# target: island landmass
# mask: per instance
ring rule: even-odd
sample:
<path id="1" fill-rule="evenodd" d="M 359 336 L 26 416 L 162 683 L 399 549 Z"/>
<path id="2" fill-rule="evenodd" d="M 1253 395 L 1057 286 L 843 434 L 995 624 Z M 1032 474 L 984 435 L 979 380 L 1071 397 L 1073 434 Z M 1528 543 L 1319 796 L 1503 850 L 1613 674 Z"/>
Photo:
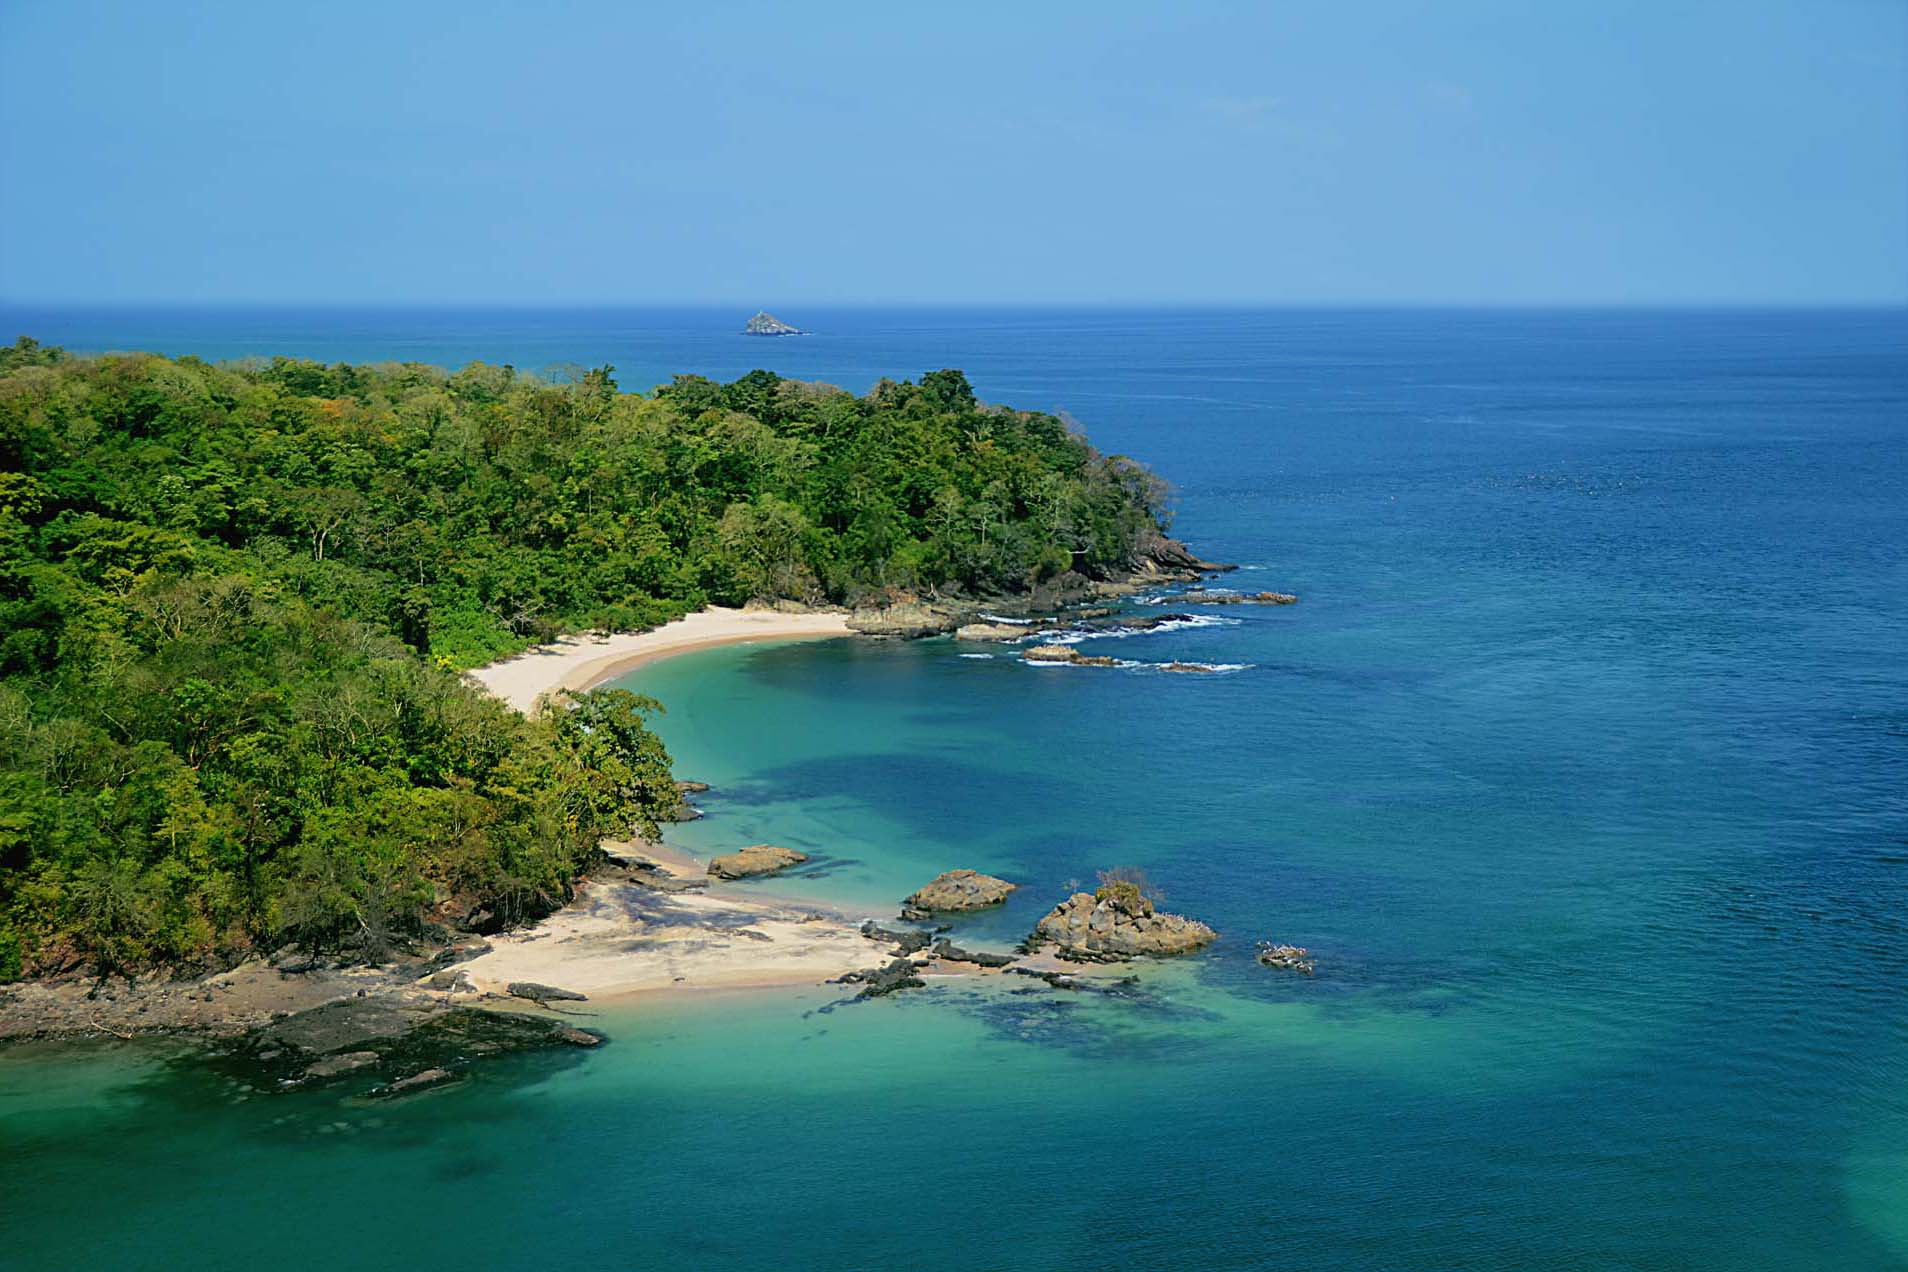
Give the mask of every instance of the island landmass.
<path id="1" fill-rule="evenodd" d="M 808 334 L 807 332 L 764 311 L 759 311 L 746 322 L 742 334 L 758 336 L 791 336 Z"/>
<path id="2" fill-rule="evenodd" d="M 1014 613 L 1030 626 L 1121 619 L 1084 603 L 1218 570 L 1166 536 L 1165 484 L 1133 460 L 1103 456 L 1057 417 L 982 404 L 958 370 L 881 383 L 862 396 L 757 370 L 728 385 L 684 375 L 648 394 L 622 392 L 606 366 L 559 384 L 498 366 L 326 365 L 283 358 L 226 365 L 140 354 L 77 358 L 22 338 L 0 361 L 0 961 L 0 1036 L 199 1030 L 245 1034 L 358 995 L 405 1003 L 414 1022 L 457 1040 L 467 1028 L 436 1023 L 465 1006 L 523 999 L 512 987 L 621 992 L 681 984 L 836 979 L 868 972 L 870 943 L 912 947 L 897 959 L 995 971 L 1015 960 L 859 925 L 826 907 L 765 901 L 656 843 L 659 825 L 694 813 L 649 722 L 662 704 L 596 684 L 644 660 L 740 640 L 931 635 Z M 590 948 L 626 942 L 635 921 L 660 955 L 588 968 Z M 510 1026 L 511 1045 L 591 1045 L 575 1035 Z M 440 1067 L 407 1042 L 396 1083 Z M 778 869 L 802 858 L 762 845 Z"/>

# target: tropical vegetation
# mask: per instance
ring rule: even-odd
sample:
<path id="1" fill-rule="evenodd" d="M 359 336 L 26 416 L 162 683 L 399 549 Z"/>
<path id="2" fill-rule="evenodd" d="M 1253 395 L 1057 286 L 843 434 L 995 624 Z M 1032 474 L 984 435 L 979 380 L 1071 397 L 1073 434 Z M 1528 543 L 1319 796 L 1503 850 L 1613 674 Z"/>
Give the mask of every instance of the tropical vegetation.
<path id="1" fill-rule="evenodd" d="M 194 968 L 292 944 L 376 958 L 432 932 L 508 927 L 560 905 L 604 838 L 653 829 L 678 803 L 665 750 L 648 726 L 660 705 L 617 690 L 589 693 L 528 719 L 480 693 L 459 672 L 570 630 L 643 628 L 708 604 L 773 599 L 852 605 L 911 595 L 1018 593 L 1069 571 L 1101 576 L 1129 567 L 1166 520 L 1160 483 L 1137 463 L 1096 453 L 1062 418 L 981 404 L 962 372 L 944 369 L 858 395 L 757 370 L 728 384 L 684 375 L 648 394 L 621 391 L 610 367 L 533 377 L 507 366 L 327 365 L 286 358 L 226 364 L 140 354 L 77 358 L 24 338 L 0 352 L 0 979 L 70 969 Z"/>

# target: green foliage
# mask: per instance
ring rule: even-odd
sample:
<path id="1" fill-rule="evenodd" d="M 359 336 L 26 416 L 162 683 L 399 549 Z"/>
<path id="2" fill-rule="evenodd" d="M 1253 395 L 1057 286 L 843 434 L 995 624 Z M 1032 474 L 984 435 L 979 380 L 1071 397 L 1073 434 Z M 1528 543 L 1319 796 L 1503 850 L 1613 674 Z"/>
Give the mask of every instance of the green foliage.
<path id="1" fill-rule="evenodd" d="M 1118 866 L 1098 872 L 1098 885 L 1094 894 L 1096 900 L 1112 900 L 1130 910 L 1152 913 L 1155 905 L 1164 902 L 1165 894 L 1150 878 L 1142 868 L 1134 866 Z"/>
<path id="2" fill-rule="evenodd" d="M 1069 570 L 1105 575 L 1126 568 L 1164 520 L 1161 485 L 1139 465 L 1097 454 L 1055 417 L 982 406 L 958 370 L 880 384 L 866 397 L 757 370 L 728 385 L 684 375 L 648 396 L 620 392 L 608 369 L 556 368 L 546 381 L 505 366 L 323 365 L 284 358 L 224 366 L 144 355 L 74 358 L 25 338 L 0 350 L 0 978 L 82 964 L 108 970 L 207 962 L 288 940 L 379 957 L 438 926 L 495 930 L 560 905 L 602 838 L 653 829 L 678 801 L 662 746 L 645 725 L 659 705 L 610 691 L 580 695 L 528 721 L 477 692 L 455 673 L 571 630 L 646 628 L 706 604 L 770 598 L 849 602 L 900 591 L 1014 592 Z"/>

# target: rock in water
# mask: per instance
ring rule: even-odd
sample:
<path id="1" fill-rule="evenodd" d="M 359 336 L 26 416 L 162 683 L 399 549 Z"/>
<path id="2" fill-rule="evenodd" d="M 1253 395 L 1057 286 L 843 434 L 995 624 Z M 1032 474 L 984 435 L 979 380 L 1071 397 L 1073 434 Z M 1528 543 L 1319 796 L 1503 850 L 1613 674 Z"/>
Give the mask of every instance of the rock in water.
<path id="1" fill-rule="evenodd" d="M 603 1041 L 601 1037 L 548 1018 L 375 997 L 351 998 L 320 1006 L 255 1029 L 225 1043 L 214 1053 L 214 1062 L 255 1085 L 286 1091 L 375 1071 L 386 1077 L 432 1072 L 454 1076 L 480 1058 L 563 1046 L 594 1047 Z M 397 1081 L 375 1093 L 396 1093 Z"/>
<path id="2" fill-rule="evenodd" d="M 954 632 L 955 639 L 963 641 L 980 641 L 1009 642 L 1023 639 L 1046 625 L 1037 624 L 1020 625 L 990 622 L 975 622 L 963 625 Z"/>
<path id="3" fill-rule="evenodd" d="M 1253 593 L 1217 592 L 1202 590 L 1195 590 L 1179 594 L 1171 599 L 1184 604 L 1215 605 L 1251 604 L 1266 605 L 1288 605 L 1298 603 L 1297 595 L 1270 591 L 1264 591 Z"/>
<path id="4" fill-rule="evenodd" d="M 713 859 L 708 866 L 708 873 L 721 879 L 730 880 L 773 873 L 808 860 L 807 855 L 791 849 L 769 845 L 754 845 Z"/>
<path id="5" fill-rule="evenodd" d="M 837 979 L 837 983 L 849 984 L 859 983 L 865 986 L 857 995 L 857 999 L 869 999 L 888 995 L 903 989 L 924 987 L 925 983 L 918 975 L 914 963 L 906 958 L 895 958 L 882 968 L 850 972 Z"/>
<path id="6" fill-rule="evenodd" d="M 352 1051 L 325 1057 L 311 1065 L 305 1072 L 305 1079 L 325 1079 L 349 1073 L 378 1063 L 381 1057 L 376 1051 Z"/>
<path id="7" fill-rule="evenodd" d="M 1018 885 L 968 869 L 957 869 L 943 873 L 903 900 L 900 918 L 908 920 L 923 920 L 938 912 L 972 911 L 1001 903 Z"/>
<path id="8" fill-rule="evenodd" d="M 1034 646 L 1024 652 L 1025 661 L 1043 663 L 1059 663 L 1076 666 L 1116 666 L 1118 661 L 1111 657 L 1083 655 L 1072 646 L 1052 644 Z"/>
<path id="9" fill-rule="evenodd" d="M 375 1098 L 386 1098 L 441 1085 L 454 1080 L 455 1075 L 447 1069 L 433 1067 L 394 1081 L 386 1086 L 375 1090 L 370 1094 Z"/>
<path id="10" fill-rule="evenodd" d="M 1309 975 L 1314 972 L 1315 965 L 1308 949 L 1291 945 L 1260 941 L 1257 947 L 1257 959 L 1264 966 L 1296 971 Z"/>
<path id="11" fill-rule="evenodd" d="M 1143 955 L 1178 955 L 1202 948 L 1217 937 L 1209 926 L 1186 917 L 1156 912 L 1153 903 L 1128 886 L 1101 887 L 1097 893 L 1078 892 L 1044 916 L 1036 926 L 1033 940 L 1054 942 L 1065 957 L 1093 961 L 1116 961 Z"/>
<path id="12" fill-rule="evenodd" d="M 806 334 L 802 330 L 775 317 L 764 311 L 760 311 L 746 322 L 743 334 L 763 336 L 784 336 Z"/>

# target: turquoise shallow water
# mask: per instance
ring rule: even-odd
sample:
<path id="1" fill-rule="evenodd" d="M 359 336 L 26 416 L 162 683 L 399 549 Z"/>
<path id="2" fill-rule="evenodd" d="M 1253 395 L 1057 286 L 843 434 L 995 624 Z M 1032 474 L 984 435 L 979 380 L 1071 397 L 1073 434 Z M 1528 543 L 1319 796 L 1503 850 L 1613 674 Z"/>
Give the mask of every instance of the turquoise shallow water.
<path id="1" fill-rule="evenodd" d="M 1252 566 L 1236 582 L 1300 592 L 1298 607 L 1224 612 L 1237 622 L 1089 646 L 1127 658 L 1250 664 L 1220 677 L 1034 668 L 938 642 L 729 648 L 642 668 L 629 682 L 670 706 L 663 728 L 683 774 L 716 783 L 707 818 L 676 833 L 696 849 L 768 839 L 813 851 L 810 868 L 766 886 L 880 912 L 940 868 L 969 864 L 1024 883 L 1009 905 L 963 930 L 1011 940 L 1073 881 L 1109 864 L 1138 863 L 1224 936 L 1209 956 L 1152 970 L 1134 1000 L 1088 1000 L 949 984 L 903 999 L 834 1008 L 834 992 L 729 996 L 606 1010 L 601 1052 L 497 1066 L 463 1088 L 373 1110 L 302 1095 L 239 1103 L 212 1078 L 140 1044 L 0 1052 L 0 1258 L 22 1265 L 383 1267 L 455 1256 L 507 1268 L 578 1258 L 620 1267 L 1159 1266 L 1369 1268 L 1898 1268 L 1908 1253 L 1908 319 L 1899 314 L 861 314 L 811 316 L 827 337 L 751 344 L 696 316 L 280 316 L 273 346 L 329 355 L 539 360 L 557 344 L 576 360 L 734 375 L 757 362 L 846 384 L 962 364 L 987 398 L 1072 411 L 1102 445 L 1149 459 L 1182 487 L 1180 529 L 1204 552 Z M 66 316 L 45 338 L 233 354 L 261 336 L 242 318 Z M 1261 936 L 1311 946 L 1317 977 L 1272 976 L 1249 957 Z"/>

